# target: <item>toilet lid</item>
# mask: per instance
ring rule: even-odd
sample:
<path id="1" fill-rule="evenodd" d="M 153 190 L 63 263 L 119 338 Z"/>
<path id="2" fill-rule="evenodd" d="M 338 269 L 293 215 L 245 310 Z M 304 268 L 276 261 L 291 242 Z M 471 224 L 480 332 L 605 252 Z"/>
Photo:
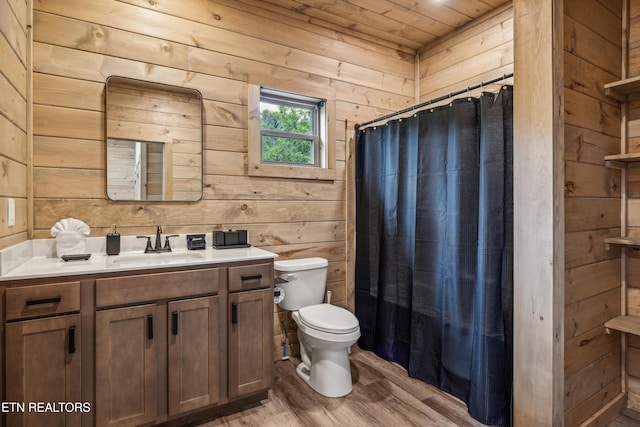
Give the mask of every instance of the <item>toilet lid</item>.
<path id="1" fill-rule="evenodd" d="M 359 325 L 358 319 L 348 310 L 329 304 L 319 304 L 316 305 L 299 308 L 299 319 L 307 326 L 324 332 L 345 334 L 353 332 L 358 329 Z"/>

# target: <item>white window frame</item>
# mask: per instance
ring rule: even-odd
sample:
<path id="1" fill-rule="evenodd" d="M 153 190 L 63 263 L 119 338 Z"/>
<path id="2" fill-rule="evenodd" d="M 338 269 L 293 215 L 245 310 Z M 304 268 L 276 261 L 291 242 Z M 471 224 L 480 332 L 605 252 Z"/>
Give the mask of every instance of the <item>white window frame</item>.
<path id="1" fill-rule="evenodd" d="M 298 94 L 270 88 L 263 88 L 258 85 L 249 84 L 248 106 L 249 110 L 248 125 L 248 176 L 284 177 L 305 179 L 336 180 L 335 157 L 335 132 L 331 123 L 335 123 L 335 100 L 327 100 L 314 96 Z M 271 100 L 277 100 L 283 103 L 296 106 L 318 104 L 320 100 L 324 101 L 318 110 L 317 121 L 317 132 L 314 141 L 314 164 L 309 164 L 266 162 L 262 160 L 262 137 L 264 133 L 273 134 L 278 132 L 263 131 L 260 126 L 260 102 L 263 96 Z M 287 134 L 284 136 L 296 137 L 296 134 Z M 305 140 L 310 135 L 304 135 Z"/>

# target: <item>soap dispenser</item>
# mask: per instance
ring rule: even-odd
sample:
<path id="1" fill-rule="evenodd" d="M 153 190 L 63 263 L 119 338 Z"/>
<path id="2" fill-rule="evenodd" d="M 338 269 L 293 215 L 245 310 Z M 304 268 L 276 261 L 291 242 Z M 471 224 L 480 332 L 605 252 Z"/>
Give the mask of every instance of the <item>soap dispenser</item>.
<path id="1" fill-rule="evenodd" d="M 120 251 L 120 234 L 117 232 L 115 223 L 114 225 L 113 223 L 111 232 L 107 234 L 106 239 L 106 251 L 107 255 L 118 255 Z"/>

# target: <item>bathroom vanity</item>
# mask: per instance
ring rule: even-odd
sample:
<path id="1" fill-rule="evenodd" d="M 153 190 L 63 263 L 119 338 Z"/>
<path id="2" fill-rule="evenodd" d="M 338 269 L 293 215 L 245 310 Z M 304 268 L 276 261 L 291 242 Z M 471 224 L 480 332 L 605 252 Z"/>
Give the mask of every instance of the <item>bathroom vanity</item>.
<path id="1" fill-rule="evenodd" d="M 137 254 L 112 257 L 95 253 L 88 261 L 65 262 L 59 259 L 33 258 L 0 277 L 3 313 L 5 373 L 2 401 L 14 404 L 15 411 L 6 411 L 5 426 L 63 425 L 131 426 L 156 424 L 176 420 L 180 424 L 211 416 L 216 412 L 264 399 L 273 382 L 273 254 L 256 248 L 219 250 L 208 248 L 204 251 L 176 253 L 163 259 L 161 254 Z"/>

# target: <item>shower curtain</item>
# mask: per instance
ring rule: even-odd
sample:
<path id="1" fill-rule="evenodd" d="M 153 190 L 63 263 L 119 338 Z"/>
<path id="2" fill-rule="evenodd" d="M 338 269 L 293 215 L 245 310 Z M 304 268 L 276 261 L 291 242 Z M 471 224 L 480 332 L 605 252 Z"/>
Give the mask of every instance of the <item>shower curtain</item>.
<path id="1" fill-rule="evenodd" d="M 358 131 L 356 146 L 356 228 L 355 309 L 361 328 L 360 347 L 405 367 L 409 375 L 429 383 L 465 401 L 471 416 L 486 424 L 504 426 L 511 423 L 512 355 L 512 199 L 512 86 L 505 86 L 497 93 L 483 93 L 480 98 L 460 98 L 445 106 L 422 111 L 409 118 Z"/>

